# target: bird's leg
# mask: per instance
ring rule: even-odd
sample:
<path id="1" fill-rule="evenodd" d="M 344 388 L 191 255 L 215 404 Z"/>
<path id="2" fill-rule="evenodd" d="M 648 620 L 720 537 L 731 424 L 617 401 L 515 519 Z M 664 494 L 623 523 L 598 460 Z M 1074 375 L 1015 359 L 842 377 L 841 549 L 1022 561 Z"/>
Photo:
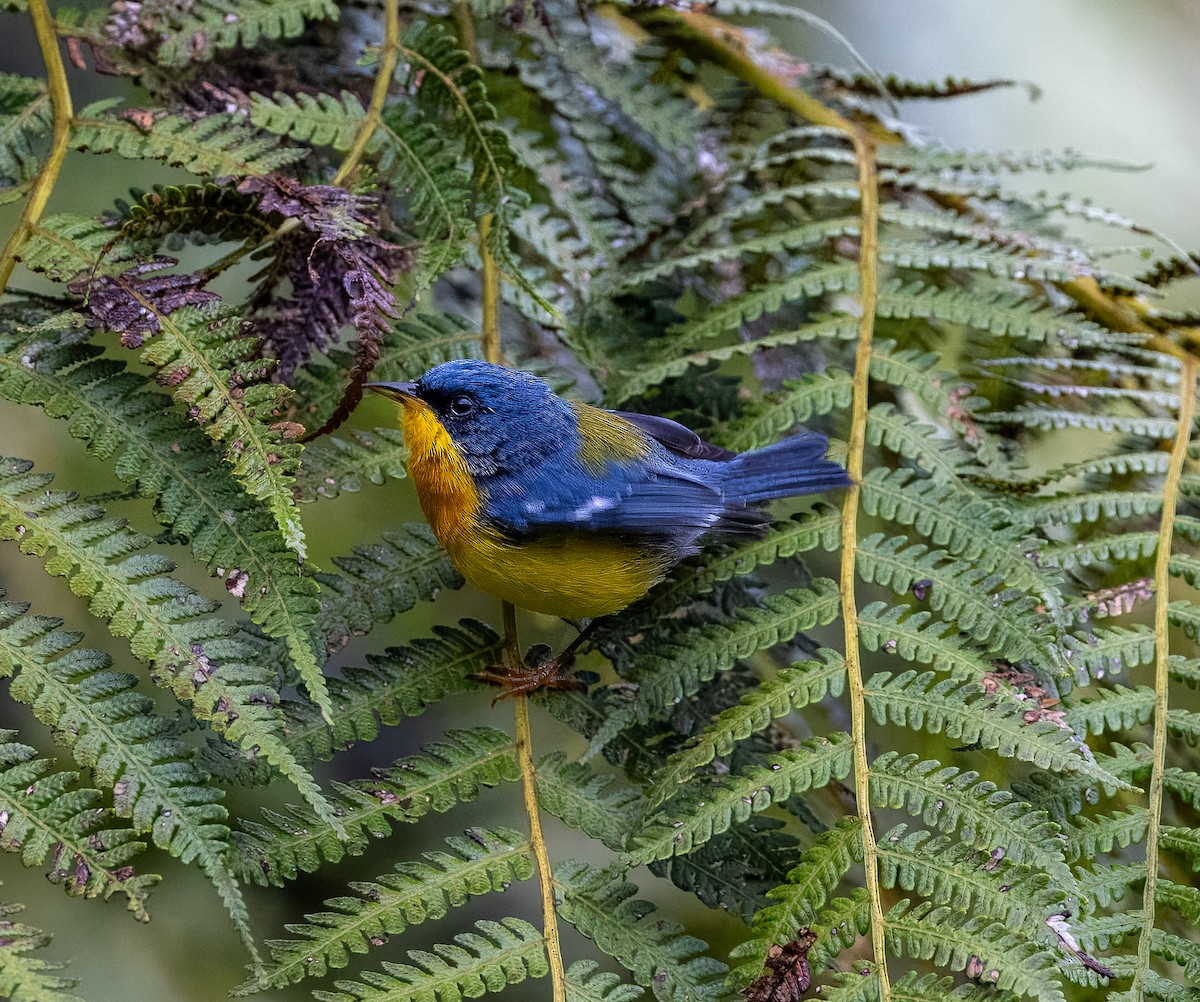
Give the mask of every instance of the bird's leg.
<path id="1" fill-rule="evenodd" d="M 536 645 L 527 652 L 520 665 L 494 669 L 486 669 L 474 675 L 476 679 L 500 686 L 503 691 L 497 696 L 495 701 L 519 694 L 527 694 L 542 688 L 573 690 L 586 688 L 582 682 L 564 676 L 578 650 L 605 617 L 591 619 L 573 641 L 556 657 L 548 658 L 549 648 L 541 644 Z"/>

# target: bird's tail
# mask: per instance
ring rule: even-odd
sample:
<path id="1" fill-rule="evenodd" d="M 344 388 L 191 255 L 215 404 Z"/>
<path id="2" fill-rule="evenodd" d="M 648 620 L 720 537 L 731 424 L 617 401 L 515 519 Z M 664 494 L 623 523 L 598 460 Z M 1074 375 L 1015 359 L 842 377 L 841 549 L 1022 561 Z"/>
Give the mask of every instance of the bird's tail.
<path id="1" fill-rule="evenodd" d="M 821 433 L 808 432 L 735 457 L 727 463 L 726 494 L 747 503 L 753 503 L 846 487 L 852 484 L 844 468 L 824 458 L 829 444 L 827 437 Z"/>

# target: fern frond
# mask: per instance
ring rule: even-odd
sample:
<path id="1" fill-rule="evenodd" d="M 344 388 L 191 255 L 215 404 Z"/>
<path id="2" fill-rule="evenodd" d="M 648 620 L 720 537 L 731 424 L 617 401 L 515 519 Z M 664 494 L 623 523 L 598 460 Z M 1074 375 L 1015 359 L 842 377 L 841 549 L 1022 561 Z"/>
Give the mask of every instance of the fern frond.
<path id="1" fill-rule="evenodd" d="M 622 984 L 618 975 L 600 971 L 597 962 L 590 960 L 580 960 L 572 964 L 566 971 L 567 989 L 567 1002 L 633 1002 L 644 997 L 644 990 L 638 986 Z"/>
<path id="2" fill-rule="evenodd" d="M 1035 594 L 1051 592 L 1052 581 L 1027 555 L 1032 545 L 1022 526 L 1013 524 L 1005 508 L 944 481 L 915 479 L 911 471 L 880 468 L 869 472 L 861 484 L 862 504 L 868 513 L 914 528 L 936 546 L 944 547 L 951 556 L 969 561 L 979 570 L 998 575 L 1007 585 Z"/>
<path id="3" fill-rule="evenodd" d="M 1028 524 L 1041 526 L 1068 523 L 1076 525 L 1083 522 L 1094 522 L 1104 518 L 1133 519 L 1155 514 L 1160 510 L 1162 501 L 1161 494 L 1151 491 L 1131 491 L 1110 490 L 1092 492 L 1052 495 L 1027 499 L 1017 511 L 1019 517 L 1026 519 Z"/>
<path id="4" fill-rule="evenodd" d="M 329 760 L 334 752 L 376 739 L 380 725 L 394 726 L 407 717 L 415 717 L 450 694 L 469 690 L 479 684 L 471 676 L 500 662 L 501 640 L 487 625 L 464 619 L 456 628 L 434 627 L 435 636 L 367 657 L 367 666 L 346 666 L 332 693 L 337 711 L 331 725 L 310 704 L 287 701 L 283 707 L 288 720 L 287 744 L 299 760 L 307 763 Z"/>
<path id="5" fill-rule="evenodd" d="M 1090 757 L 1075 719 L 1068 714 L 1068 729 L 1046 720 L 1025 721 L 1030 704 L 1014 698 L 1001 688 L 990 691 L 978 682 L 947 679 L 935 683 L 935 673 L 909 670 L 894 676 L 889 672 L 876 673 L 867 681 L 863 696 L 877 724 L 891 723 L 933 733 L 942 733 L 963 743 L 997 751 L 1002 756 L 1018 758 L 1057 772 L 1081 772 L 1111 791 L 1131 789 L 1130 785 L 1100 768 Z"/>
<path id="6" fill-rule="evenodd" d="M 614 374 L 608 389 L 608 397 L 611 403 L 620 403 L 668 380 L 683 375 L 690 367 L 698 367 L 770 349 L 826 339 L 852 341 L 857 332 L 857 319 L 837 314 L 796 328 L 773 332 L 759 338 L 680 355 L 681 346 L 673 337 L 667 357 L 636 362 Z M 706 317 L 706 321 L 717 311 L 711 311 Z"/>
<path id="7" fill-rule="evenodd" d="M 557 867 L 553 880 L 561 899 L 559 912 L 582 935 L 594 941 L 600 950 L 616 959 L 632 973 L 639 984 L 653 987 L 657 995 L 667 998 L 687 998 L 696 1002 L 721 1002 L 724 998 L 723 984 L 726 966 L 702 953 L 708 947 L 704 942 L 685 934 L 678 924 L 654 917 L 654 905 L 635 898 L 638 889 L 612 868 L 598 870 L 580 861 L 569 861 Z"/>
<path id="8" fill-rule="evenodd" d="M 1010 660 L 1029 658 L 1048 666 L 1050 659 L 1045 650 L 1045 619 L 1034 596 L 1004 587 L 999 576 L 951 558 L 943 551 L 931 550 L 923 544 L 908 545 L 904 537 L 886 537 L 880 532 L 859 541 L 857 569 L 863 581 L 890 587 L 898 596 L 907 593 L 917 581 L 927 581 L 926 594 L 930 606 L 991 650 L 1004 650 Z"/>
<path id="9" fill-rule="evenodd" d="M 168 397 L 151 390 L 119 361 L 100 357 L 100 350 L 91 344 L 23 353 L 20 340 L 10 340 L 0 331 L 0 395 L 23 403 L 40 405 L 53 417 L 67 419 L 69 434 L 84 441 L 92 455 L 111 461 L 118 478 L 135 485 L 141 495 L 155 498 L 158 520 L 190 538 L 193 552 L 225 578 L 227 590 L 236 596 L 255 622 L 273 636 L 283 638 L 288 650 L 306 651 L 318 618 L 317 581 L 298 570 L 295 557 L 275 530 L 270 517 L 232 483 L 211 473 L 213 450 L 203 434 L 172 411 Z"/>
<path id="10" fill-rule="evenodd" d="M 46 85 L 40 80 L 3 72 L 0 76 L 0 93 L 3 97 L 0 107 L 0 191 L 12 185 L 17 185 L 33 177 L 37 172 L 40 157 L 34 145 L 50 133 L 52 125 L 52 109 Z"/>
<path id="11" fill-rule="evenodd" d="M 1153 716 L 1155 694 L 1152 688 L 1142 685 L 1132 689 L 1117 684 L 1111 688 L 1099 689 L 1093 697 L 1074 702 L 1067 709 L 1066 718 L 1071 728 L 1081 733 L 1101 734 L 1107 731 L 1129 730 L 1148 721 Z"/>
<path id="12" fill-rule="evenodd" d="M 969 647 L 953 625 L 933 618 L 931 612 L 914 611 L 908 606 L 889 606 L 883 602 L 874 602 L 859 611 L 860 638 L 866 648 L 873 651 L 880 650 L 898 655 L 906 660 L 928 665 L 959 680 L 978 680 L 984 678 L 992 668 L 990 660 Z"/>
<path id="13" fill-rule="evenodd" d="M 90 598 L 93 613 L 105 619 L 115 636 L 127 637 L 135 656 L 152 664 L 156 679 L 193 707 L 193 712 L 237 743 L 257 751 L 299 789 L 307 802 L 325 819 L 337 824 L 315 782 L 280 740 L 281 725 L 273 676 L 252 664 L 253 653 L 234 637 L 233 625 L 212 615 L 215 605 L 166 573 L 174 566 L 159 555 L 140 553 L 150 540 L 116 520 L 107 519 L 99 506 L 77 502 L 72 494 L 45 490 L 51 478 L 31 473 L 31 463 L 8 459 L 0 461 L 0 538 L 19 540 L 22 551 L 42 556 L 55 551 L 44 563 L 49 573 L 67 578 L 75 592 Z"/>
<path id="14" fill-rule="evenodd" d="M 720 433 L 719 440 L 736 452 L 762 447 L 779 439 L 796 425 L 806 421 L 815 414 L 823 415 L 850 405 L 852 384 L 849 373 L 835 368 L 821 373 L 809 373 L 794 381 L 786 381 L 780 391 L 767 394 L 760 400 L 749 402 L 744 414 Z"/>
<path id="15" fill-rule="evenodd" d="M 907 899 L 895 904 L 885 917 L 888 945 L 900 955 L 932 961 L 935 965 L 961 971 L 975 958 L 982 961 L 984 975 L 999 988 L 1051 1002 L 1066 1002 L 1058 977 L 1058 959 L 1048 950 L 987 916 L 972 916 L 957 910 L 925 903 L 912 906 Z"/>
<path id="16" fill-rule="evenodd" d="M 947 906 L 975 916 L 985 916 L 1017 929 L 1027 930 L 1027 937 L 1054 946 L 1054 933 L 1043 923 L 1048 916 L 1069 911 L 1065 890 L 1055 888 L 1049 875 L 1009 861 L 994 859 L 989 853 L 943 836 L 935 836 L 924 830 L 909 831 L 902 823 L 880 838 L 880 875 L 883 886 L 916 893 L 938 905 Z"/>
<path id="17" fill-rule="evenodd" d="M 1012 425 L 1043 431 L 1070 429 L 1079 429 L 1112 434 L 1116 433 L 1157 439 L 1170 438 L 1175 434 L 1176 423 L 1173 419 L 1148 417 L 1137 415 L 1116 415 L 1030 405 L 1026 405 L 1016 411 L 1000 412 L 989 412 L 978 416 L 978 420 L 987 424 Z"/>
<path id="18" fill-rule="evenodd" d="M 973 467 L 973 461 L 957 442 L 947 440 L 936 428 L 899 411 L 888 401 L 871 406 L 867 416 L 867 441 L 872 445 L 885 447 L 900 456 L 915 462 L 934 479 L 957 482 L 962 474 Z"/>
<path id="19" fill-rule="evenodd" d="M 407 476 L 406 465 L 408 451 L 398 429 L 376 428 L 369 432 L 359 429 L 348 429 L 348 438 L 326 436 L 306 446 L 297 479 L 298 486 L 307 501 L 337 497 L 341 492 L 356 493 L 368 482 L 378 486 L 390 479 L 403 479 Z"/>
<path id="20" fill-rule="evenodd" d="M 986 175 L 1032 171 L 1040 173 L 1085 169 L 1122 170 L 1137 170 L 1142 169 L 1126 161 L 1092 155 L 1070 149 L 1059 151 L 992 151 L 956 150 L 937 146 L 919 147 L 895 145 L 880 151 L 880 163 L 906 172 L 913 171 L 935 172 L 942 171 L 968 172 Z"/>
<path id="21" fill-rule="evenodd" d="M 455 1002 L 502 990 L 509 985 L 544 976 L 548 971 L 542 934 L 522 919 L 507 918 L 497 922 L 483 919 L 475 923 L 476 931 L 456 934 L 454 944 L 438 944 L 433 951 L 415 950 L 407 952 L 412 964 L 383 963 L 381 972 L 364 972 L 361 982 L 335 981 L 336 992 L 316 991 L 313 996 L 323 1002 L 384 1002 L 389 999 L 406 998 L 418 1002 Z"/>
<path id="22" fill-rule="evenodd" d="M 828 579 L 816 579 L 809 589 L 794 589 L 766 598 L 760 608 L 739 609 L 736 616 L 729 624 L 709 626 L 679 639 L 680 644 L 645 659 L 639 670 L 637 691 L 627 705 L 610 715 L 600 730 L 592 738 L 591 749 L 598 750 L 631 723 L 647 721 L 655 714 L 679 700 L 696 692 L 702 684 L 729 667 L 737 660 L 793 638 L 800 632 L 831 621 L 840 609 L 840 599 L 836 584 Z"/>
<path id="23" fill-rule="evenodd" d="M 366 635 L 375 625 L 388 622 L 421 601 L 431 598 L 443 590 L 452 590 L 461 586 L 462 580 L 427 527 L 420 524 L 404 524 L 397 530 L 384 532 L 376 543 L 355 545 L 351 555 L 332 558 L 339 574 L 317 573 L 322 589 L 319 620 L 323 652 L 331 653 L 344 648 L 354 636 Z"/>
<path id="24" fill-rule="evenodd" d="M 697 770 L 707 765 L 719 756 L 728 755 L 739 741 L 763 729 L 774 719 L 829 696 L 840 696 L 845 680 L 845 663 L 843 657 L 832 650 L 822 649 L 819 653 L 821 661 L 803 661 L 780 669 L 774 677 L 764 681 L 744 695 L 738 704 L 723 711 L 682 750 L 673 754 L 655 777 L 646 809 L 653 809 L 674 795 L 678 787 L 688 781 Z"/>
<path id="25" fill-rule="evenodd" d="M 706 553 L 702 566 L 686 565 L 665 582 L 654 589 L 647 601 L 667 614 L 714 589 L 717 584 L 744 575 L 792 556 L 818 548 L 828 552 L 836 551 L 840 538 L 840 512 L 832 506 L 820 501 L 814 503 L 811 511 L 797 513 L 787 520 L 774 523 L 762 538 L 748 541 L 727 552 Z"/>
<path id="26" fill-rule="evenodd" d="M 959 324 L 996 336 L 1046 344 L 1111 344 L 1111 332 L 1062 307 L 1054 307 L 1017 292 L 994 289 L 946 289 L 920 283 L 895 282 L 880 291 L 877 309 L 878 316 L 899 319 L 924 319 Z"/>
<path id="27" fill-rule="evenodd" d="M 366 112 L 358 98 L 346 90 L 336 97 L 328 93 L 309 94 L 301 92 L 294 95 L 278 92 L 269 97 L 259 93 L 250 95 L 249 120 L 256 128 L 297 141 L 331 148 L 339 152 L 346 152 L 351 148 L 366 116 Z"/>
<path id="28" fill-rule="evenodd" d="M 58 973 L 64 965 L 29 955 L 34 951 L 47 946 L 52 938 L 48 933 L 9 918 L 25 908 L 20 904 L 0 902 L 0 926 L 4 933 L 0 946 L 0 995 L 15 1000 L 25 998 L 39 1002 L 84 1002 L 81 998 L 68 992 L 78 984 L 78 979 L 65 977 Z"/>
<path id="29" fill-rule="evenodd" d="M 287 925 L 288 931 L 302 938 L 267 941 L 272 960 L 259 977 L 238 988 L 233 994 L 244 995 L 270 988 L 281 988 L 307 977 L 323 977 L 329 969 L 346 967 L 353 953 L 367 953 L 372 946 L 417 924 L 441 918 L 473 896 L 506 889 L 511 882 L 528 879 L 534 871 L 527 838 L 512 830 L 469 828 L 465 837 L 455 836 L 446 839 L 451 851 L 424 852 L 422 861 L 396 863 L 395 871 L 370 882 L 355 881 L 350 886 L 357 896 L 344 896 L 324 901 L 329 911 L 306 915 L 306 922 Z"/>
<path id="30" fill-rule="evenodd" d="M 166 66 L 183 66 L 189 63 L 211 60 L 216 51 L 238 47 L 254 48 L 264 42 L 293 38 L 301 34 L 310 20 L 337 20 L 339 7 L 331 0 L 289 0 L 285 4 L 267 0 L 201 0 L 184 8 L 170 8 L 165 25 L 156 24 L 155 50 L 157 61 Z"/>
<path id="31" fill-rule="evenodd" d="M 856 817 L 845 817 L 803 852 L 799 864 L 787 874 L 786 881 L 767 893 L 772 902 L 755 914 L 751 924 L 753 938 L 738 945 L 731 955 L 747 961 L 735 969 L 733 977 L 742 982 L 749 982 L 761 972 L 771 947 L 791 941 L 800 929 L 818 922 L 821 909 L 844 877 L 862 858 L 862 840 L 861 821 Z"/>
<path id="32" fill-rule="evenodd" d="M 0 729 L 0 813 L 5 824 L 0 829 L 0 849 L 20 853 L 24 866 L 41 868 L 50 857 L 49 879 L 73 895 L 108 898 L 117 893 L 126 896 L 129 910 L 142 921 L 148 920 L 145 901 L 160 878 L 150 874 L 136 874 L 129 862 L 146 848 L 132 828 L 113 824 L 110 811 L 101 806 L 101 796 L 98 790 L 78 787 L 79 774 L 68 771 L 52 771 L 52 760 L 38 759 L 34 748 L 15 741 L 16 731 Z"/>
<path id="33" fill-rule="evenodd" d="M 344 837 L 329 823 L 317 818 L 310 810 L 289 806 L 285 812 L 264 811 L 264 823 L 243 822 L 243 831 L 233 833 L 237 851 L 236 868 L 242 878 L 263 885 L 281 886 L 283 882 L 319 868 L 322 858 L 335 863 L 347 855 L 361 855 L 373 840 L 392 834 L 391 821 L 411 823 L 431 812 L 442 813 L 459 803 L 475 799 L 482 789 L 519 779 L 512 738 L 487 726 L 468 730 L 449 730 L 443 740 L 425 746 L 425 754 L 401 759 L 372 779 L 333 785 L 338 796 L 337 809 Z"/>
<path id="34" fill-rule="evenodd" d="M 1066 635 L 1061 640 L 1061 655 L 1063 660 L 1072 667 L 1079 679 L 1097 679 L 1121 673 L 1124 669 L 1152 663 L 1154 656 L 1154 634 L 1148 627 L 1137 625 L 1130 627 L 1090 628 L 1081 635 Z"/>
<path id="35" fill-rule="evenodd" d="M 792 253 L 818 246 L 826 241 L 842 236 L 858 236 L 862 218 L 856 215 L 817 220 L 786 229 L 774 230 L 739 241 L 724 242 L 717 246 L 697 250 L 627 274 L 620 286 L 625 290 L 637 288 L 668 277 L 682 270 L 693 270 L 746 256 Z"/>
<path id="36" fill-rule="evenodd" d="M 565 755 L 556 752 L 541 759 L 537 765 L 537 782 L 538 800 L 541 807 L 571 827 L 582 831 L 614 851 L 623 849 L 630 831 L 637 827 L 644 811 L 639 792 L 634 787 L 618 785 L 613 789 L 615 778 L 612 774 L 598 774 L 582 763 L 567 761 Z"/>
<path id="37" fill-rule="evenodd" d="M 870 772 L 872 803 L 879 808 L 902 809 L 923 822 L 988 852 L 993 846 L 1004 845 L 1006 857 L 1018 863 L 1026 863 L 1053 876 L 1062 888 L 1070 889 L 1075 879 L 1067 866 L 1060 829 L 1044 811 L 1035 810 L 972 771 L 966 771 L 931 760 L 921 761 L 918 756 L 886 752 L 874 761 Z"/>
<path id="38" fill-rule="evenodd" d="M 241 336 L 237 317 L 215 318 L 188 306 L 167 316 L 160 316 L 161 334 L 147 342 L 140 360 L 162 371 L 172 385 L 174 399 L 188 407 L 209 438 L 226 444 L 225 459 L 250 495 L 266 502 L 288 545 L 303 559 L 306 555 L 303 531 L 291 492 L 301 447 L 294 441 L 295 432 L 283 423 L 269 421 L 280 414 L 287 396 L 285 388 L 261 380 L 261 363 L 249 362 L 258 342 Z"/>
<path id="39" fill-rule="evenodd" d="M 304 159 L 306 150 L 281 146 L 275 138 L 248 126 L 240 116 L 229 114 L 212 114 L 196 119 L 172 115 L 155 118 L 153 128 L 146 131 L 129 118 L 108 114 L 116 102 L 109 99 L 85 107 L 75 119 L 71 142 L 75 149 L 95 153 L 114 153 L 132 160 L 160 160 L 172 167 L 182 168 L 199 177 L 211 178 L 261 176 Z"/>
<path id="40" fill-rule="evenodd" d="M 824 786 L 849 774 L 853 764 L 853 748 L 849 735 L 836 732 L 827 736 L 806 739 L 800 745 L 766 757 L 764 765 L 752 767 L 739 775 L 729 777 L 715 784 L 685 790 L 632 836 L 626 857 L 634 866 L 685 854 L 772 804 L 784 801 L 796 794 Z"/>
<path id="41" fill-rule="evenodd" d="M 1038 559 L 1043 565 L 1057 567 L 1064 570 L 1084 568 L 1115 561 L 1125 561 L 1138 562 L 1147 560 L 1153 556 L 1157 545 L 1157 532 L 1148 530 L 1126 532 L 1119 534 L 1105 534 L 1084 540 L 1040 545 L 1037 551 Z"/>

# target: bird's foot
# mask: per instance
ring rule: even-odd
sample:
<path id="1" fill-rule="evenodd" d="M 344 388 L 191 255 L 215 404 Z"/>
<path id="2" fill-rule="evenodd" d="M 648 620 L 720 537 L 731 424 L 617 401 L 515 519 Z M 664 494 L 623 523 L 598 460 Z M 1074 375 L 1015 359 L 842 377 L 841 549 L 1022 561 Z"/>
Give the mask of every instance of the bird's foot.
<path id="1" fill-rule="evenodd" d="M 586 690 L 586 683 L 567 675 L 574 660 L 573 653 L 564 652 L 564 656 L 550 658 L 551 647 L 538 643 L 529 649 L 520 668 L 514 670 L 511 666 L 499 665 L 476 673 L 471 677 L 501 687 L 501 691 L 493 700 L 493 705 L 501 700 L 519 695 L 527 695 L 539 689 L 548 688 L 563 690 Z"/>

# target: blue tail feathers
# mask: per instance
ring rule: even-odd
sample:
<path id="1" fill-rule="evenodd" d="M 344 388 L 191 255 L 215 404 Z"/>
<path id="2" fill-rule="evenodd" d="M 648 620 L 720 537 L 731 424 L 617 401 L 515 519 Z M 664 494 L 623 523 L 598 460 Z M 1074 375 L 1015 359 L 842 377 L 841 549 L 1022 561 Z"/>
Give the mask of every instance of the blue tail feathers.
<path id="1" fill-rule="evenodd" d="M 848 487 L 852 482 L 844 468 L 824 458 L 829 444 L 827 437 L 820 433 L 808 432 L 735 457 L 727 463 L 728 474 L 723 485 L 725 495 L 748 504 Z"/>

